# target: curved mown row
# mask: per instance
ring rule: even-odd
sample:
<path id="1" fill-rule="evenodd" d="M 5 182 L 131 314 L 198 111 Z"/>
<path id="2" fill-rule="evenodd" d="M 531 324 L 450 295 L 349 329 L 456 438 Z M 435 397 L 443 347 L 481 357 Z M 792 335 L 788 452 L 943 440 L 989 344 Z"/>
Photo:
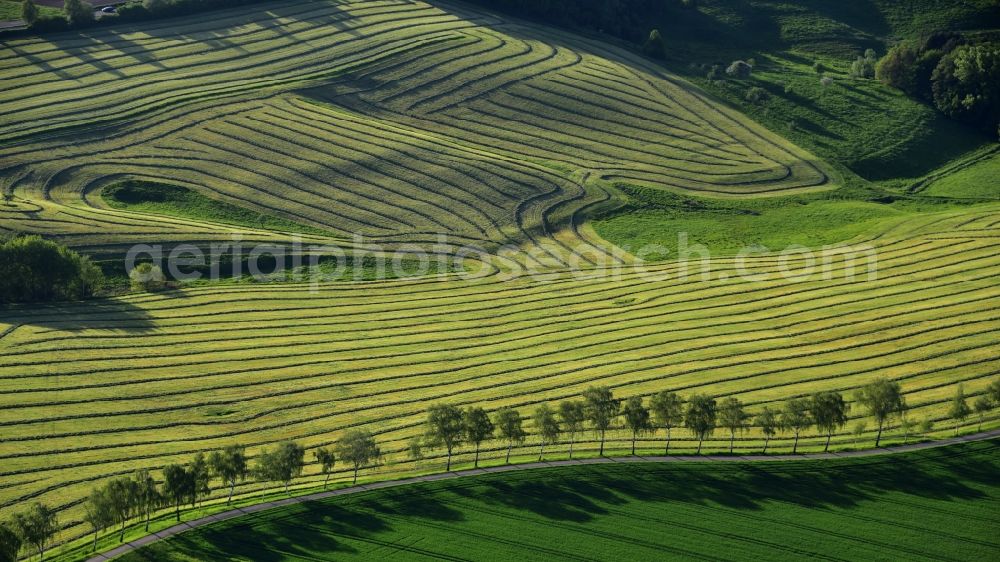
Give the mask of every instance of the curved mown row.
<path id="1" fill-rule="evenodd" d="M 998 372 L 1000 209 L 916 217 L 872 236 L 880 269 L 876 280 L 865 276 L 863 251 L 853 277 L 844 261 L 856 248 L 834 247 L 829 279 L 807 272 L 807 257 L 768 255 L 714 260 L 712 276 L 682 275 L 684 264 L 664 263 L 635 270 L 633 260 L 580 226 L 586 210 L 615 203 L 615 181 L 717 196 L 758 196 L 826 188 L 833 180 L 810 156 L 634 54 L 598 42 L 442 3 L 401 0 L 317 0 L 215 12 L 210 22 L 199 17 L 10 41 L 0 53 L 0 176 L 18 200 L 0 208 L 0 230 L 43 233 L 87 252 L 112 256 L 135 244 L 291 243 L 292 234 L 112 209 L 100 197 L 101 188 L 127 178 L 179 185 L 222 201 L 311 226 L 302 243 L 448 254 L 470 245 L 490 267 L 479 278 L 438 277 L 384 282 L 213 286 L 67 305 L 0 310 L 0 511 L 36 498 L 60 509 L 66 538 L 83 532 L 81 499 L 100 480 L 143 467 L 154 468 L 233 443 L 259 448 L 289 438 L 311 447 L 330 443 L 347 428 L 363 426 L 377 434 L 394 474 L 439 468 L 439 452 L 416 464 L 405 456 L 406 441 L 419 433 L 427 405 L 438 401 L 524 408 L 577 395 L 590 384 L 609 384 L 619 396 L 646 395 L 664 389 L 738 396 L 753 408 L 821 390 L 851 391 L 879 374 L 901 381 L 915 417 L 942 420 L 956 380 L 974 395 Z M 739 441 L 740 451 L 759 448 L 760 436 L 753 430 Z"/>
<path id="2" fill-rule="evenodd" d="M 0 228 L 54 235 L 83 250 L 115 252 L 123 241 L 207 242 L 231 237 L 234 229 L 190 221 L 110 211 L 97 195 L 102 186 L 128 178 L 180 185 L 233 204 L 294 220 L 348 241 L 357 234 L 390 250 L 410 243 L 426 248 L 447 234 L 447 247 L 469 246 L 490 253 L 510 245 L 509 259 L 522 265 L 552 267 L 622 258 L 577 226 L 580 210 L 611 199 L 603 182 L 625 181 L 687 191 L 731 195 L 757 195 L 826 187 L 830 180 L 809 155 L 711 101 L 698 91 L 627 51 L 576 37 L 449 5 L 393 0 L 299 2 L 271 5 L 266 13 L 226 10 L 210 26 L 195 18 L 44 39 L 15 40 L 0 57 L 0 100 L 6 115 L 0 127 L 0 168 L 11 191 L 25 198 L 13 212 L 5 209 Z"/>
<path id="3" fill-rule="evenodd" d="M 364 426 L 377 433 L 393 474 L 434 467 L 442 460 L 434 450 L 417 466 L 406 458 L 406 441 L 421 432 L 426 405 L 439 401 L 530 410 L 537 404 L 576 396 L 590 384 L 609 384 L 619 396 L 648 395 L 663 389 L 738 396 L 753 409 L 820 390 L 850 391 L 881 375 L 901 382 L 914 419 L 937 419 L 940 432 L 951 432 L 945 415 L 956 382 L 965 382 L 967 394 L 975 395 L 1000 373 L 996 342 L 1000 329 L 999 241 L 980 235 L 1000 217 L 1000 209 L 977 214 L 953 213 L 910 222 L 878 241 L 878 278 L 848 277 L 845 264 L 835 259 L 829 280 L 805 275 L 803 259 L 769 255 L 747 258 L 745 274 L 772 275 L 772 279 L 742 280 L 732 260 L 715 259 L 712 279 L 679 278 L 680 263 L 624 269 L 617 278 L 597 269 L 536 278 L 435 279 L 322 285 L 316 293 L 301 285 L 198 288 L 171 295 L 140 295 L 99 303 L 4 312 L 0 325 L 18 325 L 0 340 L 0 456 L 4 464 L 0 504 L 7 507 L 35 498 L 65 509 L 66 536 L 82 533 L 80 500 L 96 481 L 142 467 L 154 468 L 235 442 L 257 449 L 290 437 L 312 447 L 330 443 L 348 427 Z M 736 443 L 740 451 L 754 451 L 762 442 L 753 428 Z M 688 450 L 693 443 L 682 429 L 675 432 L 677 450 Z M 642 446 L 659 450 L 661 437 L 646 437 Z M 834 443 L 849 446 L 854 439 L 845 429 Z M 728 436 L 719 434 L 711 446 L 726 449 Z M 819 447 L 822 439 L 809 437 L 799 447 Z M 588 433 L 576 450 L 590 448 L 593 437 Z M 502 454 L 502 446 L 494 443 L 486 454 Z M 786 262 L 792 276 L 775 275 Z M 771 443 L 778 449 L 787 445 L 786 436 Z M 317 478 L 315 467 L 309 467 L 307 481 Z M 942 231 L 959 240 L 936 239 Z M 559 455 L 565 444 L 549 449 Z"/>

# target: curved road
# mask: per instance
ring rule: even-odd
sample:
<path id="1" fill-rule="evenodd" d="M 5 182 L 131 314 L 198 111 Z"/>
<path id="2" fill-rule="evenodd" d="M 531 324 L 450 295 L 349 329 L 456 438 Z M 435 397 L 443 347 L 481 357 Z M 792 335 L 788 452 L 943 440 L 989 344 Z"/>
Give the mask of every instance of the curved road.
<path id="1" fill-rule="evenodd" d="M 934 441 L 856 451 L 789 455 L 756 455 L 734 456 L 711 455 L 699 456 L 634 456 L 610 458 L 605 457 L 506 465 L 450 472 L 356 486 L 267 502 L 230 510 L 207 516 L 188 522 L 182 522 L 163 530 L 140 538 L 91 557 L 87 562 L 103 562 L 162 539 L 185 532 L 190 529 L 272 508 L 383 488 L 402 486 L 422 482 L 452 479 L 484 474 L 552 467 L 615 463 L 670 462 L 752 462 L 863 457 L 901 453 L 969 442 L 986 440 L 1000 437 L 1000 429 Z"/>

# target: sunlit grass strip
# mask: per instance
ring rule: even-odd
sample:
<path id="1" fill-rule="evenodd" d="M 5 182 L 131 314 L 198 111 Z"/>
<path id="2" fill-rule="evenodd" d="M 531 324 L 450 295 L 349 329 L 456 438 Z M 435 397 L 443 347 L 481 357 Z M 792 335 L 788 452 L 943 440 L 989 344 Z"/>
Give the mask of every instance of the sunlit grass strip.
<path id="1" fill-rule="evenodd" d="M 125 300 L 148 309 L 166 330 L 132 353 L 128 336 L 96 328 L 80 333 L 112 345 L 90 362 L 128 364 L 126 371 L 84 369 L 110 386 L 86 382 L 61 388 L 46 404 L 47 380 L 65 385 L 70 367 L 87 365 L 85 346 L 58 346 L 75 341 L 58 330 L 65 317 L 40 311 L 41 329 L 26 325 L 10 337 L 11 352 L 3 357 L 20 389 L 35 360 L 52 356 L 54 371 L 30 385 L 38 390 L 6 395 L 22 404 L 13 414 L 21 422 L 7 426 L 13 448 L 1 447 L 10 478 L 37 478 L 73 469 L 78 483 L 50 484 L 42 495 L 76 510 L 74 498 L 127 459 L 148 467 L 237 440 L 256 448 L 290 436 L 315 444 L 326 442 L 345 428 L 360 425 L 374 426 L 391 452 L 402 458 L 405 440 L 420 430 L 423 404 L 438 400 L 495 407 L 508 404 L 527 409 L 541 401 L 572 397 L 593 381 L 614 385 L 622 395 L 650 393 L 665 387 L 739 395 L 755 407 L 819 389 L 849 390 L 883 371 L 903 382 L 915 416 L 942 420 L 957 375 L 974 393 L 999 370 L 994 355 L 999 312 L 986 305 L 996 297 L 994 248 L 977 243 L 958 250 L 917 238 L 890 243 L 884 249 L 882 278 L 873 285 L 838 281 L 789 285 L 778 282 L 748 284 L 749 300 L 730 285 L 689 280 L 684 287 L 635 277 L 616 282 L 601 278 L 567 281 L 565 287 L 527 284 L 513 289 L 487 279 L 447 288 L 443 282 L 393 282 L 349 305 L 360 320 L 341 322 L 328 317 L 358 290 L 346 287 L 310 297 L 298 287 L 191 290 L 187 301 L 141 296 Z M 208 337 L 234 335 L 230 350 L 210 355 L 215 366 L 231 352 L 234 361 L 255 349 L 247 369 L 224 368 L 211 377 L 198 366 L 189 378 L 170 375 L 197 363 L 196 354 L 211 353 Z M 219 312 L 241 301 L 262 303 L 229 329 Z M 26 442 L 45 446 L 71 462 L 52 463 L 49 454 L 15 454 Z M 533 313 L 539 306 L 575 311 L 555 325 Z M 465 337 L 456 330 L 476 324 L 476 317 L 502 323 Z M 401 335 L 369 333 L 371 319 L 382 318 Z M 280 335 L 258 327 L 244 334 L 237 326 L 263 323 L 286 327 Z M 292 319 L 308 310 L 328 320 L 317 326 Z M 749 452 L 762 445 L 752 433 L 738 441 L 739 450 Z M 36 483 L 11 487 L 7 501 L 19 501 Z M 775 267 L 772 258 L 762 256 L 751 266 L 760 271 Z M 640 300 L 633 308 L 612 304 L 628 294 Z M 48 409 L 77 410 L 73 415 L 40 415 Z M 472 303 L 491 291 L 497 293 L 488 306 Z M 204 333 L 205 344 L 185 340 L 191 331 Z M 476 368 L 467 357 L 473 350 L 487 362 Z M 692 444 L 681 429 L 676 446 L 682 450 Z M 852 437 L 845 433 L 835 439 L 836 446 L 851 446 Z M 610 324 L 594 332 L 592 319 L 603 316 Z M 116 319 L 112 308 L 105 319 L 109 328 L 127 318 Z M 414 336 L 402 336 L 410 326 L 424 323 Z M 819 447 L 822 440 L 807 438 L 802 447 Z M 403 304 L 412 314 L 387 313 Z M 662 317 L 675 320 L 661 333 Z M 658 441 L 648 438 L 642 444 L 655 449 Z M 771 447 L 785 447 L 788 440 L 777 439 Z M 223 412 L 217 419 L 207 412 L 214 408 Z M 712 446 L 726 447 L 720 434 Z M 676 264 L 656 266 L 669 272 Z M 328 343 L 323 332 L 337 334 Z"/>

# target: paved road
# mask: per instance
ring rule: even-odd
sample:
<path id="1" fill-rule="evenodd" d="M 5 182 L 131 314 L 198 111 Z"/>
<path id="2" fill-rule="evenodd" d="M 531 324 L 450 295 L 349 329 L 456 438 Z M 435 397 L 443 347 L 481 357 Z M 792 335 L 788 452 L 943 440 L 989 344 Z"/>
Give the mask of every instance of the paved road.
<path id="1" fill-rule="evenodd" d="M 848 458 L 895 454 L 939 447 L 961 443 L 986 440 L 1000 437 L 1000 429 L 941 440 L 848 452 L 818 453 L 793 455 L 697 456 L 667 456 L 592 458 L 508 465 L 458 471 L 356 486 L 295 497 L 229 510 L 188 522 L 182 522 L 166 529 L 140 538 L 94 556 L 87 562 L 102 562 L 124 554 L 143 546 L 197 527 L 273 508 L 383 488 L 402 486 L 422 482 L 453 479 L 477 475 L 513 471 L 521 471 L 542 468 L 602 464 L 656 462 L 751 462 Z"/>

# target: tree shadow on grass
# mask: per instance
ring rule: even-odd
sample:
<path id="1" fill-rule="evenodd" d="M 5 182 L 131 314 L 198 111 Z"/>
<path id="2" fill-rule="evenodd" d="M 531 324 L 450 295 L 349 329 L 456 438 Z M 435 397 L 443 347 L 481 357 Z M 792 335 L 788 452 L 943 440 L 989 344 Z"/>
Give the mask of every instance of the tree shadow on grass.
<path id="1" fill-rule="evenodd" d="M 244 558 L 262 562 L 271 562 L 296 558 L 334 557 L 358 552 L 349 542 L 352 537 L 371 537 L 392 529 L 381 517 L 353 507 L 329 502 L 308 502 L 284 508 L 278 512 L 264 511 L 232 521 L 201 528 L 197 532 L 181 534 L 167 542 L 157 544 L 150 548 L 138 550 L 127 557 L 128 560 L 161 560 L 166 558 L 163 547 L 168 546 L 172 557 L 203 560 L 218 560 Z"/>
<path id="2" fill-rule="evenodd" d="M 140 334 L 150 332 L 154 327 L 154 322 L 147 310 L 128 301 L 120 299 L 103 298 L 83 301 L 54 303 L 42 303 L 7 305 L 0 305 L 0 325 L 5 324 L 17 327 L 11 333 L 28 326 L 39 328 L 43 331 L 78 331 L 92 329 L 104 329 L 108 331 Z"/>
<path id="3" fill-rule="evenodd" d="M 506 507 L 529 511 L 547 519 L 581 523 L 607 513 L 607 509 L 602 505 L 620 505 L 628 502 L 613 491 L 613 486 L 603 486 L 583 478 L 571 478 L 555 482 L 546 480 L 532 480 L 512 483 L 499 480 L 490 480 L 485 488 L 477 489 L 469 496 L 480 502 L 502 505 Z"/>
<path id="4" fill-rule="evenodd" d="M 872 0 L 855 0 L 851 2 L 842 2 L 834 3 L 827 0 L 800 0 L 800 3 L 806 5 L 809 9 L 834 21 L 842 22 L 866 34 L 874 36 L 883 36 L 890 33 L 891 29 L 884 16 Z"/>
<path id="5" fill-rule="evenodd" d="M 870 88 L 865 85 L 859 84 L 853 84 L 844 80 L 839 85 L 847 90 L 857 95 L 875 99 L 877 101 L 881 103 L 892 98 L 884 93 L 872 91 Z"/>
<path id="6" fill-rule="evenodd" d="M 982 446 L 993 450 L 991 459 L 974 462 L 941 454 L 886 457 L 858 462 L 824 464 L 748 463 L 714 466 L 702 464 L 653 464 L 593 466 L 561 472 L 558 478 L 545 477 L 546 470 L 531 473 L 531 479 L 513 483 L 492 476 L 475 489 L 461 491 L 462 495 L 487 503 L 525 510 L 548 519 L 583 522 L 605 513 L 608 507 L 633 502 L 682 502 L 700 505 L 713 505 L 742 510 L 760 510 L 768 502 L 781 502 L 812 509 L 850 509 L 892 493 L 901 493 L 932 500 L 976 499 L 985 497 L 984 493 L 970 484 L 1000 485 L 1000 464 L 996 459 L 1000 443 L 992 442 Z"/>
<path id="7" fill-rule="evenodd" d="M 911 499 L 946 501 L 990 499 L 984 488 L 1000 488 L 1000 439 L 903 455 L 827 461 L 754 463 L 667 463 L 595 465 L 500 473 L 448 481 L 437 481 L 296 505 L 273 511 L 266 511 L 197 530 L 127 556 L 122 560 L 218 559 L 245 558 L 267 562 L 292 559 L 336 559 L 349 556 L 376 557 L 388 552 L 444 558 L 466 555 L 441 537 L 452 533 L 463 540 L 483 541 L 497 548 L 520 544 L 520 533 L 541 524 L 606 541 L 610 536 L 600 528 L 586 525 L 602 517 L 624 517 L 634 525 L 663 526 L 665 518 L 683 517 L 692 531 L 700 529 L 696 516 L 686 508 L 671 515 L 650 504 L 687 506 L 716 513 L 721 509 L 751 515 L 773 504 L 811 510 L 833 510 L 838 517 L 853 518 L 851 510 L 865 504 L 877 506 L 880 500 L 933 508 Z M 659 548 L 663 545 L 613 533 L 613 541 L 634 542 L 639 548 Z M 428 533 L 435 541 L 411 541 Z M 769 524 L 767 515 L 758 524 L 762 529 Z M 853 539 L 865 543 L 871 536 L 857 536 Z"/>
<path id="8" fill-rule="evenodd" d="M 361 543 L 377 549 L 384 547 L 397 551 L 423 553 L 422 549 L 409 547 L 387 539 L 385 535 L 393 530 L 390 518 L 423 518 L 439 523 L 454 523 L 464 519 L 464 515 L 433 494 L 411 489 L 386 489 L 367 494 L 292 505 L 278 510 L 267 510 L 201 528 L 126 555 L 122 560 L 143 561 L 178 559 L 223 560 L 236 558 L 267 562 L 295 559 L 324 560 L 359 553 L 354 544 Z"/>
<path id="9" fill-rule="evenodd" d="M 463 513 L 436 499 L 433 495 L 410 489 L 386 489 L 386 490 L 357 498 L 352 504 L 356 508 L 376 514 L 388 516 L 417 517 L 426 518 L 442 522 L 456 522 L 464 519 Z"/>
<path id="10" fill-rule="evenodd" d="M 796 117 L 794 120 L 795 126 L 816 136 L 822 137 L 839 141 L 843 141 L 845 140 L 843 136 L 830 131 L 814 121 L 801 117 Z"/>

